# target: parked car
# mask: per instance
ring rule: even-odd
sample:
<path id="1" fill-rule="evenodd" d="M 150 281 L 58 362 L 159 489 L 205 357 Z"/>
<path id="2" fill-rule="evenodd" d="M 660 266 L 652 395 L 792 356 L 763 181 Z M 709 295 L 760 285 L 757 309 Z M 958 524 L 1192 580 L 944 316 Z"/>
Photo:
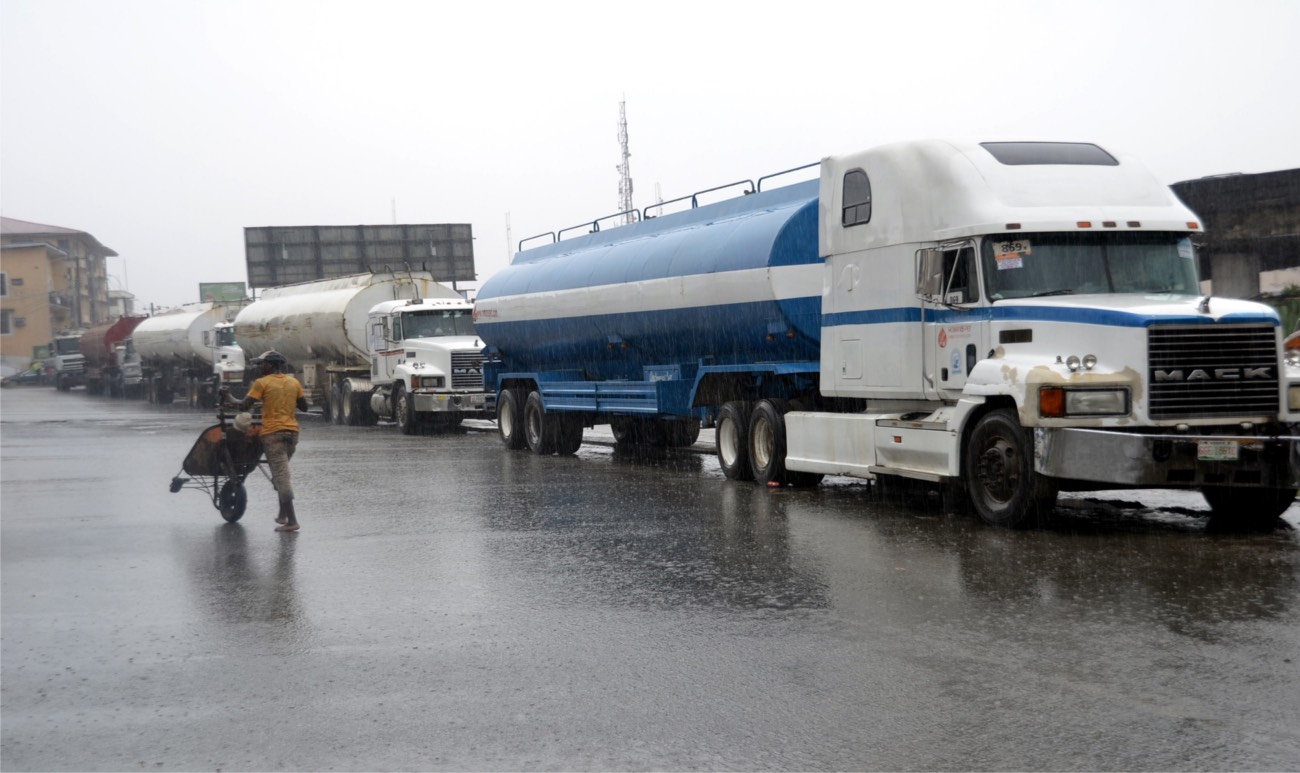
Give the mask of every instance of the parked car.
<path id="1" fill-rule="evenodd" d="M 40 370 L 32 370 L 30 369 L 19 372 L 7 377 L 0 379 L 0 386 L 4 387 L 32 385 L 43 385 L 47 383 L 44 372 Z"/>

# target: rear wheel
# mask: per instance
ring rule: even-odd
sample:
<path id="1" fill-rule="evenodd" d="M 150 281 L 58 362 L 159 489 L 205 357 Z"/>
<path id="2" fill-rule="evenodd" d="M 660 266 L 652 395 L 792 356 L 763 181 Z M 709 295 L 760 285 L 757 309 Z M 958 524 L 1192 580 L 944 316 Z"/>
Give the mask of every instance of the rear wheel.
<path id="1" fill-rule="evenodd" d="M 992 525 L 1010 528 L 1024 528 L 1040 524 L 1053 508 L 1057 492 L 1055 485 L 1033 470 L 1033 441 L 1014 415 L 1009 409 L 997 409 L 981 417 L 972 430 L 964 453 L 964 465 L 971 502 L 981 519 Z"/>
<path id="2" fill-rule="evenodd" d="M 732 401 L 724 404 L 718 415 L 715 426 L 715 445 L 720 466 L 726 478 L 730 480 L 750 480 L 754 477 L 750 466 L 748 437 L 751 407 L 748 402 Z"/>
<path id="3" fill-rule="evenodd" d="M 497 410 L 497 419 L 499 435 L 504 445 L 511 450 L 522 450 L 526 445 L 526 440 L 523 428 L 523 400 L 520 391 L 515 389 L 504 389 L 500 394 Z"/>
<path id="4" fill-rule="evenodd" d="M 528 395 L 524 408 L 524 432 L 529 449 L 535 454 L 546 455 L 554 453 L 556 449 L 556 422 L 550 420 L 545 412 L 541 395 L 539 391 L 533 391 Z"/>
<path id="5" fill-rule="evenodd" d="M 667 446 L 675 448 L 684 448 L 692 446 L 698 440 L 700 433 L 700 423 L 698 419 L 689 419 L 684 421 L 668 420 L 662 421 L 662 432 Z"/>
<path id="6" fill-rule="evenodd" d="M 241 481 L 231 478 L 226 480 L 219 491 L 218 502 L 219 511 L 224 519 L 228 522 L 237 522 L 245 512 L 247 503 L 247 492 Z"/>
<path id="7" fill-rule="evenodd" d="M 1278 526 L 1280 517 L 1295 500 L 1297 489 L 1268 489 L 1213 487 L 1207 487 L 1202 490 L 1202 495 L 1211 509 L 1209 528 L 1215 531 L 1226 532 L 1270 532 Z"/>
<path id="8" fill-rule="evenodd" d="M 339 404 L 341 419 L 341 423 L 348 426 L 355 426 L 357 422 L 356 417 L 355 404 L 353 398 L 353 391 L 350 382 L 344 381 L 340 388 L 340 397 Z"/>
<path id="9" fill-rule="evenodd" d="M 584 425 L 581 416 L 574 414 L 560 414 L 552 417 L 558 422 L 556 444 L 556 453 L 563 455 L 571 455 L 576 453 L 582 444 Z"/>

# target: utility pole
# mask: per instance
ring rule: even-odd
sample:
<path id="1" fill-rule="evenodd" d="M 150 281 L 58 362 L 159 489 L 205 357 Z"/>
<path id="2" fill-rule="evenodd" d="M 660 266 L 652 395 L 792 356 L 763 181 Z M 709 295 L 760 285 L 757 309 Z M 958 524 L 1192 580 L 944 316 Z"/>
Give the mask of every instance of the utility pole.
<path id="1" fill-rule="evenodd" d="M 630 157 L 626 112 L 626 103 L 624 99 L 620 102 L 619 113 L 619 131 L 618 136 L 621 153 L 621 162 L 617 168 L 620 174 L 619 191 L 619 212 L 624 212 L 623 220 L 624 224 L 630 224 L 636 221 L 631 211 L 634 209 L 633 198 L 633 183 L 631 178 L 629 161 Z"/>

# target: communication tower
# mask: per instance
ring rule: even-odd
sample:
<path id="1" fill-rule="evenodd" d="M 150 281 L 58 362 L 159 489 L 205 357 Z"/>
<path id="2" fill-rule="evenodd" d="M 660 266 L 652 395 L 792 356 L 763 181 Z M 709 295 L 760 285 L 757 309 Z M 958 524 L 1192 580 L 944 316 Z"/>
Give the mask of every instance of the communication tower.
<path id="1" fill-rule="evenodd" d="M 619 116 L 619 131 L 618 136 L 621 153 L 621 162 L 617 168 L 620 174 L 619 191 L 619 212 L 624 212 L 623 222 L 628 225 L 636 220 L 631 212 L 634 208 L 633 199 L 633 184 L 630 174 L 630 167 L 629 163 L 630 153 L 629 148 L 625 101 L 620 101 Z"/>

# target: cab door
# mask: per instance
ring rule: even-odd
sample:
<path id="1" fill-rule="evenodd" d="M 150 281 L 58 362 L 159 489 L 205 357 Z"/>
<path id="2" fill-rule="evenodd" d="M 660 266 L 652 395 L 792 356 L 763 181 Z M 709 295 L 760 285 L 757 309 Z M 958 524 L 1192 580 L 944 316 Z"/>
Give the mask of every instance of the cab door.
<path id="1" fill-rule="evenodd" d="M 400 351 L 393 351 L 393 337 L 388 329 L 389 323 L 387 315 L 375 314 L 368 317 L 367 340 L 371 362 L 371 378 L 378 383 L 385 383 L 392 380 L 395 367 L 400 361 Z M 400 340 L 395 344 L 400 348 Z"/>
<path id="2" fill-rule="evenodd" d="M 921 301 L 924 350 L 923 360 L 925 392 L 932 399 L 955 400 L 960 395 L 975 364 L 988 353 L 989 311 L 980 291 L 978 253 L 974 240 L 941 245 L 938 249 L 923 250 L 919 253 L 918 292 Z"/>

